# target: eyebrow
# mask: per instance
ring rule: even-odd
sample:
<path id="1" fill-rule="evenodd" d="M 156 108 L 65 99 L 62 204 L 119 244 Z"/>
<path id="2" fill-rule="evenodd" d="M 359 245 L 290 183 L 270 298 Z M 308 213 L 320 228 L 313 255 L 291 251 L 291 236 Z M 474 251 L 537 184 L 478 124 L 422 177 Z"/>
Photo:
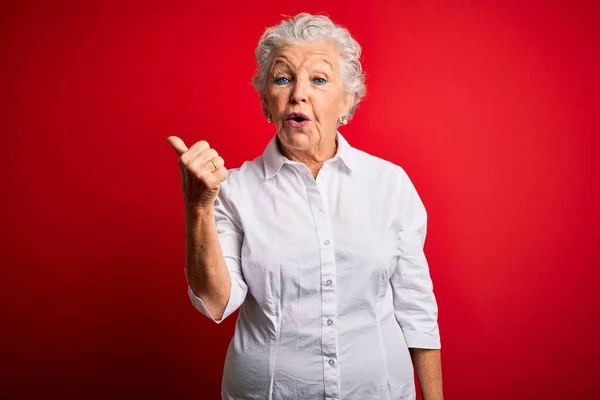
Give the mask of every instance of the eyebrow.
<path id="1" fill-rule="evenodd" d="M 334 66 L 328 59 L 322 58 L 314 61 L 318 65 L 315 67 L 311 66 L 310 70 L 319 72 L 324 74 L 328 76 L 334 73 Z M 278 57 L 273 60 L 273 62 L 269 71 L 270 74 L 273 74 L 282 70 L 287 71 L 293 71 L 293 69 L 289 63 L 282 57 Z M 323 67 L 320 63 L 327 65 L 329 69 Z"/>
<path id="2" fill-rule="evenodd" d="M 269 71 L 270 74 L 273 74 L 277 71 L 286 70 L 291 70 L 290 65 L 282 59 L 278 59 L 276 58 L 273 62 Z"/>
<path id="3" fill-rule="evenodd" d="M 334 73 L 334 69 L 332 64 L 329 62 L 325 60 L 323 60 L 329 67 L 330 68 L 326 68 L 319 64 L 317 64 L 317 66 L 311 68 L 312 71 L 314 71 L 322 73 L 328 76 Z"/>
<path id="4" fill-rule="evenodd" d="M 328 60 L 324 58 L 323 57 L 320 61 L 325 63 L 329 66 L 332 71 L 334 70 L 334 67 L 332 63 Z"/>

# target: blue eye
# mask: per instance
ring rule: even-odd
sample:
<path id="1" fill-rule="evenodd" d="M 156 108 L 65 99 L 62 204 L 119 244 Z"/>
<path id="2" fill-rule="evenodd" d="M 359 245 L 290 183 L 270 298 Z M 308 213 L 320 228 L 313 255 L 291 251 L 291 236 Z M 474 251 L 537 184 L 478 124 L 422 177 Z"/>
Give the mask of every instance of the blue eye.
<path id="1" fill-rule="evenodd" d="M 277 77 L 274 82 L 278 85 L 282 85 L 290 82 L 291 81 L 287 78 L 283 77 Z"/>
<path id="2" fill-rule="evenodd" d="M 313 82 L 318 85 L 323 85 L 327 83 L 327 82 L 328 81 L 323 78 L 316 78 L 312 80 L 314 81 Z"/>

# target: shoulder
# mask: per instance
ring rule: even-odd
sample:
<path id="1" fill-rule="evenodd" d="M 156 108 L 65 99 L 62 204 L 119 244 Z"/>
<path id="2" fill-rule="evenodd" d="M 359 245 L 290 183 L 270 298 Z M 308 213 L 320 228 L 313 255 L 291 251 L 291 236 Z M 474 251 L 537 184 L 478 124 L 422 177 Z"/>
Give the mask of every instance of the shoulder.
<path id="1" fill-rule="evenodd" d="M 402 185 L 410 182 L 408 175 L 403 167 L 389 160 L 379 157 L 356 148 L 352 148 L 353 156 L 358 170 L 361 174 L 365 174 L 365 177 L 371 179 L 375 179 L 381 184 Z"/>
<path id="2" fill-rule="evenodd" d="M 252 160 L 243 162 L 240 167 L 232 168 L 228 169 L 228 175 L 225 181 L 221 185 L 221 192 L 229 198 L 235 197 L 236 194 L 245 191 L 259 190 L 264 181 L 264 177 L 263 156 L 261 155 Z"/>

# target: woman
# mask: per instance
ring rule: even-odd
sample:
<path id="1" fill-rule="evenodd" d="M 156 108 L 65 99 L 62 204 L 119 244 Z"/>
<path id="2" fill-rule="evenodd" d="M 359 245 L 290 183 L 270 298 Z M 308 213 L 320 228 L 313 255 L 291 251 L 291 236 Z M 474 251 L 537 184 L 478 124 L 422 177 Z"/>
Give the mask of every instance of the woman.
<path id="1" fill-rule="evenodd" d="M 344 28 L 334 25 L 328 17 L 300 14 L 264 31 L 256 50 L 257 70 L 253 82 L 260 96 L 264 114 L 277 130 L 261 156 L 227 172 L 222 157 L 203 140 L 187 148 L 181 139 L 169 136 L 168 140 L 179 156 L 186 213 L 186 274 L 190 299 L 199 311 L 218 323 L 239 308 L 235 332 L 227 353 L 222 384 L 222 399 L 257 399 L 415 399 L 414 374 L 415 369 L 426 400 L 442 399 L 440 344 L 436 302 L 423 248 L 426 230 L 426 212 L 414 187 L 402 168 L 352 147 L 337 130 L 351 118 L 365 91 L 359 46 Z"/>

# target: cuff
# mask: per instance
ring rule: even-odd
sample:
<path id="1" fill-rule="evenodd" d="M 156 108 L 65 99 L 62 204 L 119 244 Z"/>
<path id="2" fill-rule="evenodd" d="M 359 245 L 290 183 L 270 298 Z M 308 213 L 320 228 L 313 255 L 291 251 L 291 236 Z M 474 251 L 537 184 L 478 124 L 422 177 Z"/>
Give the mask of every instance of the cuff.
<path id="1" fill-rule="evenodd" d="M 439 334 L 435 334 L 433 335 L 425 333 L 418 333 L 420 334 L 409 335 L 405 335 L 405 339 L 408 348 L 438 349 L 441 349 L 441 343 Z"/>
<path id="2" fill-rule="evenodd" d="M 195 295 L 188 283 L 188 295 L 194 307 L 204 315 L 213 321 L 218 324 L 230 315 L 240 306 L 244 299 L 246 293 L 240 286 L 233 274 L 230 271 L 231 281 L 231 292 L 223 315 L 221 319 L 217 320 L 214 317 L 210 312 L 201 298 Z"/>

